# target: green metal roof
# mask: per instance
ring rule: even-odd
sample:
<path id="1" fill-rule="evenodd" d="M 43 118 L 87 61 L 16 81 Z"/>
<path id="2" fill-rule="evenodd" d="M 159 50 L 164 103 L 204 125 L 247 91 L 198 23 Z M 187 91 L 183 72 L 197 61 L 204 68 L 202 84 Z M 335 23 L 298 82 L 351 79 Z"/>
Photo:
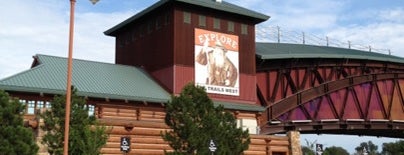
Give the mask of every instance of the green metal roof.
<path id="1" fill-rule="evenodd" d="M 404 58 L 380 53 L 350 49 L 325 46 L 320 46 L 299 44 L 279 43 L 265 43 L 259 42 L 261 43 L 256 43 L 256 55 L 261 59 L 269 59 L 267 60 L 275 59 L 279 59 L 302 58 L 327 58 L 350 59 L 357 59 L 370 60 L 391 62 L 398 63 L 404 63 Z"/>
<path id="2" fill-rule="evenodd" d="M 133 101 L 143 101 L 161 103 L 165 103 L 172 97 L 141 69 L 135 67 L 120 65 L 80 60 L 75 59 L 73 62 L 73 70 L 72 85 L 78 89 L 78 95 L 83 96 L 99 98 L 117 99 Z M 28 92 L 52 94 L 65 94 L 67 73 L 67 59 L 65 58 L 43 55 L 36 55 L 36 57 L 38 64 L 28 70 L 7 78 L 0 80 L 0 89 L 11 91 Z"/>
<path id="3" fill-rule="evenodd" d="M 266 110 L 265 107 L 264 107 L 257 105 L 248 104 L 244 104 L 229 102 L 218 101 L 214 101 L 215 106 L 224 105 L 222 106 L 226 109 L 238 110 L 253 111 L 262 112 Z"/>
<path id="4" fill-rule="evenodd" d="M 73 70 L 72 85 L 78 89 L 78 95 L 96 98 L 101 98 L 134 101 L 143 101 L 155 103 L 165 103 L 171 99 L 171 95 L 161 87 L 143 70 L 136 67 L 83 60 L 73 59 Z M 35 55 L 36 62 L 35 65 L 30 69 L 4 79 L 0 80 L 0 89 L 8 91 L 39 93 L 50 94 L 65 94 L 66 86 L 67 62 L 66 58 L 44 55 Z M 214 102 L 216 106 L 222 105 L 227 109 L 251 111 L 265 111 L 264 107 L 256 105 L 252 105 L 236 103 L 222 102 Z"/>
<path id="5" fill-rule="evenodd" d="M 216 2 L 213 0 L 161 0 L 156 3 L 142 11 L 124 21 L 108 30 L 103 33 L 111 36 L 120 29 L 126 26 L 126 25 L 135 21 L 141 17 L 170 2 L 176 2 L 183 3 L 196 6 L 203 7 L 220 11 L 227 12 L 252 18 L 257 23 L 265 21 L 269 19 L 269 16 L 250 10 L 230 3 L 224 1 L 220 2 Z"/>

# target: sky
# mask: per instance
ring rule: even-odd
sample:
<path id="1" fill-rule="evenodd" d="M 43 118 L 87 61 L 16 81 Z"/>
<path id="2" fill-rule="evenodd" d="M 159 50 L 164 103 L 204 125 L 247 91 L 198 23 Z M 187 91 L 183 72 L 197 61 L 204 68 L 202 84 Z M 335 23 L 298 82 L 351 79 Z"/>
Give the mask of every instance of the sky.
<path id="1" fill-rule="evenodd" d="M 330 45 L 348 48 L 349 44 L 354 48 L 404 57 L 404 0 L 391 0 L 387 1 L 379 0 L 228 0 L 226 1 L 271 16 L 269 20 L 257 25 L 257 41 L 276 41 L 278 26 L 281 33 L 280 42 L 302 42 L 304 33 L 306 44 L 326 45 L 328 39 Z M 10 76 L 29 69 L 33 61 L 32 56 L 42 54 L 67 57 L 68 47 L 69 13 L 70 4 L 69 0 L 1 0 L 0 5 L 0 79 Z M 114 63 L 114 58 L 115 39 L 102 33 L 159 0 L 100 0 L 95 6 L 87 0 L 77 0 L 75 14 L 74 51 L 73 58 L 103 62 Z M 362 142 L 371 140 L 379 146 L 380 152 L 382 142 L 393 142 L 398 139 L 350 136 L 302 135 L 302 146 L 306 139 L 311 142 L 317 140 L 318 143 L 323 143 L 325 147 L 336 145 L 343 147 L 352 153 L 355 147 Z"/>

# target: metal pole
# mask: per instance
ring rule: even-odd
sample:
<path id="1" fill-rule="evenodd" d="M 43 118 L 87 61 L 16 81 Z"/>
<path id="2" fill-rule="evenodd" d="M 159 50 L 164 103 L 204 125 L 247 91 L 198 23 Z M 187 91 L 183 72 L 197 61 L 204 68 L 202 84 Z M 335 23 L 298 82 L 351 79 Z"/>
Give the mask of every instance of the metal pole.
<path id="1" fill-rule="evenodd" d="M 64 155 L 68 155 L 69 132 L 70 115 L 71 95 L 71 91 L 72 71 L 72 62 L 73 46 L 73 42 L 74 22 L 74 8 L 76 0 L 70 0 L 70 18 L 69 37 L 68 55 L 67 70 L 67 78 L 66 95 L 66 99 L 65 120 L 65 124 L 64 143 Z"/>
<path id="2" fill-rule="evenodd" d="M 280 28 L 281 27 L 277 26 L 277 35 L 278 43 L 280 43 Z"/>

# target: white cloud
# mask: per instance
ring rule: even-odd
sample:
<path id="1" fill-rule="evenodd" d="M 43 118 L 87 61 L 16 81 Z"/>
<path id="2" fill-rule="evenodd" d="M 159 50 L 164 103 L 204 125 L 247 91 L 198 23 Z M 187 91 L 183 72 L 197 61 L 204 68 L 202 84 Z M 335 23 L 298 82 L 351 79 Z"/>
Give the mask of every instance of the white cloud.
<path id="1" fill-rule="evenodd" d="M 368 21 L 368 24 L 359 24 L 361 23 L 350 25 L 340 25 L 333 29 L 328 30 L 327 36 L 337 39 L 341 40 L 350 41 L 354 44 L 359 44 L 369 46 L 369 45 L 377 49 L 385 49 L 383 53 L 387 55 L 387 49 L 390 49 L 391 53 L 398 56 L 404 57 L 404 13 L 403 9 L 396 9 L 392 10 L 374 10 L 373 13 L 379 15 L 372 21 Z"/>
<path id="2" fill-rule="evenodd" d="M 67 55 L 69 23 L 69 3 L 62 3 L 61 1 L 47 0 L 37 1 L 31 0 L 23 1 L 18 0 L 14 1 L 0 1 L 0 14 L 10 16 L 0 16 L 1 25 L 0 34 L 0 51 L 4 56 L 0 57 L 0 77 L 2 78 L 29 69 L 33 60 L 31 56 L 38 54 L 43 54 L 66 57 Z M 112 13 L 76 13 L 75 17 L 74 45 L 74 58 L 99 61 L 114 63 L 114 37 L 105 36 L 103 32 L 108 29 L 134 14 L 134 12 L 127 11 Z"/>
<path id="3" fill-rule="evenodd" d="M 56 2 L 44 3 L 41 1 L 36 2 L 32 1 L 6 1 L 0 1 L 0 13 L 4 16 L 0 16 L 2 24 L 2 28 L 0 30 L 0 52 L 2 53 L 2 57 L 0 57 L 0 63 L 1 67 L 0 72 L 1 77 L 27 69 L 28 69 L 32 61 L 31 55 L 38 51 L 53 45 L 52 41 L 56 40 L 58 35 L 63 35 L 63 32 L 58 30 L 64 25 L 63 21 L 56 18 L 62 14 L 57 10 L 61 8 Z M 49 6 L 55 6 L 53 7 L 48 7 Z"/>
<path id="4" fill-rule="evenodd" d="M 342 9 L 345 4 L 344 2 L 330 0 L 332 1 L 314 0 L 309 2 L 305 1 L 288 1 L 277 0 L 273 1 L 267 1 L 262 3 L 259 8 L 266 8 L 264 12 L 272 17 L 266 22 L 264 24 L 279 26 L 286 29 L 290 29 L 300 31 L 321 31 L 333 27 L 336 23 L 338 14 Z"/>
<path id="5" fill-rule="evenodd" d="M 334 44 L 338 44 L 344 47 L 348 47 L 348 40 L 356 46 L 353 46 L 367 51 L 370 45 L 374 52 L 377 50 L 387 55 L 390 48 L 392 55 L 404 56 L 404 7 L 394 6 L 385 7 L 381 9 L 377 6 L 369 5 L 363 7 L 353 1 L 335 1 L 331 0 L 325 1 L 323 0 L 319 1 L 315 0 L 310 2 L 304 1 L 285 1 L 276 0 L 272 1 L 264 2 L 257 7 L 250 7 L 256 9 L 268 8 L 264 11 L 272 17 L 266 22 L 257 27 L 261 29 L 263 25 L 271 25 L 270 30 L 272 34 L 268 35 L 271 41 L 276 41 L 276 33 L 273 26 L 280 26 L 283 37 L 282 40 L 302 43 L 302 32 L 305 32 L 306 37 L 311 36 L 320 37 L 313 43 L 326 45 L 326 35 Z M 245 1 L 239 0 L 241 4 L 252 5 Z M 262 10 L 257 11 L 262 12 Z"/>
<path id="6" fill-rule="evenodd" d="M 393 8 L 395 9 L 384 10 L 380 11 L 378 18 L 380 18 L 382 20 L 388 21 L 396 23 L 402 23 L 403 25 L 404 21 L 404 8 Z"/>
<path id="7" fill-rule="evenodd" d="M 133 12 L 121 12 L 117 13 L 86 13 L 77 15 L 76 23 L 75 42 L 75 54 L 77 58 L 96 61 L 109 62 L 113 63 L 115 59 L 115 37 L 112 37 L 104 35 L 103 32 L 109 29 L 123 21 L 125 19 L 133 15 Z"/>

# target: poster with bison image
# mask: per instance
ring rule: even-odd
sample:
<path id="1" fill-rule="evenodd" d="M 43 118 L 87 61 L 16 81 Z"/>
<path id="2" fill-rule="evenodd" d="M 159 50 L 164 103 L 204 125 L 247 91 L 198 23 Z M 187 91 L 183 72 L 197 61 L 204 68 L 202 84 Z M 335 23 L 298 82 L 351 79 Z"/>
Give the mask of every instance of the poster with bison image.
<path id="1" fill-rule="evenodd" d="M 234 35 L 227 34 L 196 28 L 195 31 L 195 81 L 196 85 L 203 86 L 206 88 L 207 93 L 221 94 L 228 95 L 239 96 L 239 45 L 238 36 Z"/>

